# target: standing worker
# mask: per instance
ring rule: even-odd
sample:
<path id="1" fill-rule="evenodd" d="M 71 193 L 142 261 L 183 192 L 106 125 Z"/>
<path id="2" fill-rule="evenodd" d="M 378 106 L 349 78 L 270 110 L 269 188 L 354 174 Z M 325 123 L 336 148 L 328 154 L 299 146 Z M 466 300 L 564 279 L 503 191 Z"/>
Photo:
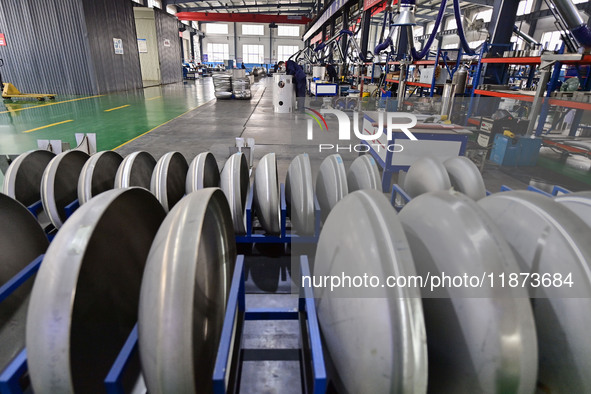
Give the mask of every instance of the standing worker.
<path id="1" fill-rule="evenodd" d="M 242 62 L 241 67 L 241 69 L 246 69 L 244 62 Z"/>
<path id="2" fill-rule="evenodd" d="M 295 90 L 296 92 L 297 108 L 299 112 L 304 112 L 305 99 L 306 95 L 306 75 L 302 67 L 292 60 L 288 60 L 286 63 L 286 71 L 287 75 L 292 75 L 294 79 Z"/>

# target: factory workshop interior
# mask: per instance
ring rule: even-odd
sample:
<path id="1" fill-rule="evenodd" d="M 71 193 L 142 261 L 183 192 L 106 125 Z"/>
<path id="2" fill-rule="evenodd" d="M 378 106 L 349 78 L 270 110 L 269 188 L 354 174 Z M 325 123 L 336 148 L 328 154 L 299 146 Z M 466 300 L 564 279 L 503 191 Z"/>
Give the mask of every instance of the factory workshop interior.
<path id="1" fill-rule="evenodd" d="M 0 0 L 0 394 L 35 393 L 281 393 L 461 393 L 591 393 L 591 220 L 591 1 L 579 0 Z"/>

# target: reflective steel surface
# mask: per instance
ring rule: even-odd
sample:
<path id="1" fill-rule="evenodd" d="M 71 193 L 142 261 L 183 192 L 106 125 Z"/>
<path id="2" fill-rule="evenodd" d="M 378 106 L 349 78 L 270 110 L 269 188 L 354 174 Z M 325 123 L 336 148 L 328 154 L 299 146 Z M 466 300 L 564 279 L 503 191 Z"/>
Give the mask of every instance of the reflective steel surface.
<path id="1" fill-rule="evenodd" d="M 348 190 L 347 177 L 342 158 L 339 154 L 333 154 L 324 159 L 320 167 L 316 182 L 316 194 L 321 210 L 323 220 L 326 220 L 331 210 L 342 198 L 348 194 Z"/>
<path id="2" fill-rule="evenodd" d="M 279 187 L 277 171 L 277 165 L 275 153 L 269 153 L 261 158 L 256 169 L 253 188 L 253 202 L 255 206 L 257 216 L 263 228 L 268 234 L 277 235 L 281 232 L 280 204 Z"/>
<path id="3" fill-rule="evenodd" d="M 89 158 L 88 154 L 78 150 L 71 150 L 62 153 L 53 158 L 44 171 L 41 186 L 41 198 L 44 209 L 52 223 L 56 228 L 60 228 L 66 219 L 65 207 L 72 203 L 78 198 L 77 189 L 78 182 L 81 171 L 84 165 Z"/>
<path id="4" fill-rule="evenodd" d="M 228 201 L 232 214 L 234 230 L 238 235 L 244 235 L 246 232 L 246 201 L 250 186 L 248 164 L 244 155 L 240 152 L 234 154 L 226 161 L 221 174 L 220 186 Z"/>
<path id="5" fill-rule="evenodd" d="M 111 151 L 102 151 L 91 156 L 82 169 L 78 182 L 78 199 L 81 206 L 94 196 L 106 191 L 114 188 L 114 183 L 117 171 L 123 159 L 118 153 Z"/>
<path id="6" fill-rule="evenodd" d="M 105 191 L 79 208 L 59 231 L 48 249 L 35 281 L 27 317 L 26 340 L 31 381 L 35 393 L 105 393 L 103 381 L 120 350 L 137 321 L 141 281 L 148 252 L 165 213 L 160 203 L 149 191 L 140 188 Z M 137 379 L 140 366 L 132 362 L 128 375 Z M 124 388 L 129 389 L 132 382 L 124 381 Z"/>
<path id="7" fill-rule="evenodd" d="M 43 173 L 48 164 L 56 156 L 53 152 L 42 150 L 36 150 L 24 153 L 18 156 L 10 165 L 6 172 L 3 185 L 3 193 L 17 200 L 26 206 L 29 206 L 37 202 L 41 199 L 40 190 Z"/>
<path id="8" fill-rule="evenodd" d="M 216 188 L 208 188 L 188 194 L 171 210 L 159 230 L 149 254 L 142 284 L 139 311 L 139 343 L 143 374 L 150 393 L 201 393 L 212 392 L 211 381 L 236 255 L 234 235 L 230 210 L 225 196 L 221 190 Z"/>
<path id="9" fill-rule="evenodd" d="M 150 189 L 151 178 L 156 164 L 156 161 L 152 155 L 143 151 L 138 151 L 130 154 L 124 158 L 118 169 L 115 180 L 115 188 L 123 188 L 137 186 Z"/>
<path id="10" fill-rule="evenodd" d="M 431 157 L 424 157 L 415 161 L 410 167 L 405 177 L 403 187 L 410 197 L 415 197 L 421 194 L 441 190 L 447 190 L 451 188 L 451 182 L 447 171 L 445 167 L 438 159 Z"/>
<path id="11" fill-rule="evenodd" d="M 313 180 L 310 163 L 309 155 L 305 153 L 296 156 L 291 162 L 288 169 L 285 182 L 285 191 L 287 208 L 287 212 L 291 220 L 292 225 L 297 233 L 301 235 L 310 235 L 314 233 L 315 218 L 314 209 L 314 193 Z"/>
<path id="12" fill-rule="evenodd" d="M 342 289 L 336 294 L 325 287 L 315 287 L 318 316 L 323 336 L 335 373 L 331 378 L 335 380 L 338 392 L 349 393 L 425 393 L 427 383 L 427 353 L 423 313 L 419 290 L 409 287 L 378 287 L 364 296 L 365 289 L 351 296 L 350 289 Z M 413 260 L 403 229 L 393 208 L 381 192 L 373 190 L 361 190 L 346 196 L 334 208 L 328 217 L 321 232 L 314 264 L 314 276 L 333 275 L 362 275 L 369 272 L 382 278 L 392 275 L 415 275 Z M 361 216 L 368 220 L 359 220 Z"/>
<path id="13" fill-rule="evenodd" d="M 22 204 L 7 196 L 0 193 L 0 239 L 0 286 L 2 286 L 41 254 L 45 253 L 49 243 L 42 228 L 33 216 Z M 30 292 L 34 281 L 33 276 L 0 304 L 0 371 L 3 371 L 8 364 L 25 346 L 25 324 Z"/>
<path id="14" fill-rule="evenodd" d="M 555 201 L 565 206 L 575 213 L 580 218 L 591 227 L 591 191 L 587 192 L 577 192 L 559 196 L 555 198 Z"/>
<path id="15" fill-rule="evenodd" d="M 162 156 L 158 161 L 153 171 L 151 182 L 150 189 L 162 204 L 167 212 L 185 195 L 185 185 L 188 169 L 188 165 L 186 160 L 182 154 L 178 152 L 169 152 Z"/>
<path id="16" fill-rule="evenodd" d="M 347 173 L 347 178 L 348 190 L 350 193 L 357 190 L 366 189 L 370 189 L 381 190 L 381 185 L 379 169 L 375 161 L 371 155 L 362 155 L 353 161 Z"/>
<path id="17" fill-rule="evenodd" d="M 459 156 L 448 159 L 443 163 L 450 179 L 452 187 L 457 191 L 465 194 L 476 201 L 486 196 L 486 190 L 483 178 L 478 168 L 471 160 L 464 156 Z"/>
<path id="18" fill-rule="evenodd" d="M 565 277 L 571 273 L 574 282 L 573 286 L 540 286 L 530 290 L 537 329 L 539 352 L 539 382 L 551 392 L 586 392 L 591 385 L 591 377 L 588 372 L 591 368 L 591 343 L 588 338 L 591 325 L 591 315 L 585 311 L 591 310 L 591 232 L 588 225 L 567 207 L 543 195 L 534 192 L 518 191 L 498 193 L 480 200 L 478 204 L 483 207 L 500 229 L 516 254 L 522 272 L 546 274 L 552 277 L 557 273 Z"/>
<path id="19" fill-rule="evenodd" d="M 429 356 L 429 386 L 431 392 L 444 393 L 531 393 L 535 391 L 537 371 L 537 346 L 534 320 L 526 289 L 520 288 L 504 288 L 499 285 L 492 287 L 484 284 L 477 288 L 447 285 L 433 294 L 427 289 L 422 289 Z M 518 263 L 501 231 L 472 199 L 458 192 L 441 191 L 424 194 L 411 200 L 398 215 L 406 233 L 418 273 L 425 277 L 429 274 L 440 277 L 444 273 L 450 276 L 476 275 L 480 278 L 484 273 L 498 275 L 519 272 Z"/>
<path id="20" fill-rule="evenodd" d="M 205 188 L 212 187 L 219 187 L 220 179 L 220 174 L 216 159 L 211 152 L 204 152 L 196 156 L 190 164 L 186 180 L 186 193 L 189 194 L 194 191 Z"/>

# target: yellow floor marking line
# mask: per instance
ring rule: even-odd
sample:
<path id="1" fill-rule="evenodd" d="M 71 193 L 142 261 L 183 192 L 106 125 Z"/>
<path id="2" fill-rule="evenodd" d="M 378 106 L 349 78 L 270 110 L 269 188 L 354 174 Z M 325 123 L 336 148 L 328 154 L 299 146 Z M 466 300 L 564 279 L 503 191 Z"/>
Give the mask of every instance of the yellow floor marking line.
<path id="1" fill-rule="evenodd" d="M 145 100 L 148 101 L 153 100 L 163 97 L 161 96 L 155 96 L 157 97 L 152 97 L 152 98 Z"/>
<path id="2" fill-rule="evenodd" d="M 147 131 L 131 139 L 112 149 L 113 151 L 118 149 L 131 142 L 153 131 L 162 126 L 167 124 L 172 121 L 196 109 L 200 107 L 204 104 L 212 100 L 208 100 L 208 101 L 200 105 L 190 109 L 174 118 L 171 119 Z"/>
<path id="3" fill-rule="evenodd" d="M 105 110 L 104 111 L 104 112 L 108 112 L 119 109 L 131 106 L 128 104 L 129 105 L 125 105 L 109 109 Z"/>
<path id="4" fill-rule="evenodd" d="M 24 133 L 27 133 L 43 129 L 54 126 L 70 122 L 74 121 L 72 120 L 66 120 L 64 121 L 63 121 L 47 125 L 24 131 Z"/>
<path id="5" fill-rule="evenodd" d="M 96 96 L 91 96 L 74 99 L 61 101 L 57 102 L 43 104 L 34 106 L 21 108 L 13 109 L 5 111 L 1 111 L 0 114 L 11 112 L 15 112 L 19 111 L 32 109 L 49 106 L 65 103 L 94 98 L 101 97 L 105 95 L 94 95 Z"/>

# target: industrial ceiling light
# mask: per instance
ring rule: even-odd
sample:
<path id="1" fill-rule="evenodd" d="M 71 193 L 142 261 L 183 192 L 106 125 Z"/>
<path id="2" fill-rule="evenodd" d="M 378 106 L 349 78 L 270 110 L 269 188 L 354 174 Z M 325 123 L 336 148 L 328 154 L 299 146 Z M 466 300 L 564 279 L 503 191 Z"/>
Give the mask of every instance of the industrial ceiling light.
<path id="1" fill-rule="evenodd" d="M 416 25 L 415 12 L 415 0 L 403 0 L 400 5 L 399 14 L 395 18 L 392 24 L 394 26 L 412 26 Z"/>

